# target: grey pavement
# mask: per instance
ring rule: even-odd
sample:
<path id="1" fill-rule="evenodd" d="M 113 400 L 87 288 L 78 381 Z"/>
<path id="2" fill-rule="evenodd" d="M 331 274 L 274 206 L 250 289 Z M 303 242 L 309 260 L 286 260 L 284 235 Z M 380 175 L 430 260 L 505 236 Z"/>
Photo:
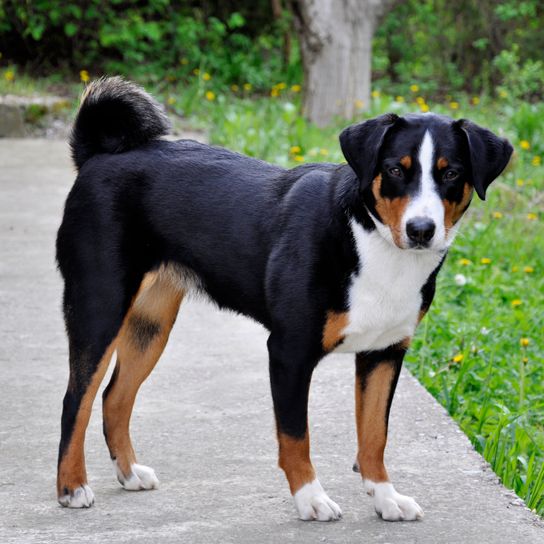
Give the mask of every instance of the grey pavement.
<path id="1" fill-rule="evenodd" d="M 344 511 L 344 520 L 335 523 L 299 522 L 284 477 L 276 465 L 276 443 L 267 372 L 266 331 L 246 318 L 222 312 L 200 301 L 191 301 L 183 305 L 169 344 L 156 370 L 141 389 L 132 420 L 133 438 L 140 462 L 154 467 L 162 484 L 158 491 L 124 492 L 115 479 L 101 431 L 100 405 L 97 401 L 87 435 L 87 469 L 97 503 L 89 510 L 67 510 L 57 504 L 55 494 L 56 454 L 59 436 L 61 404 L 68 375 L 67 348 L 60 311 L 61 283 L 54 263 L 54 239 L 65 197 L 75 176 L 65 142 L 34 140 L 0 140 L 0 543 L 70 542 L 245 543 L 321 542 L 434 543 L 544 543 L 544 524 L 511 493 L 504 488 L 447 414 L 407 372 L 402 375 L 393 407 L 387 456 L 389 469 L 399 492 L 415 496 L 427 515 L 422 522 L 392 523 L 381 521 L 374 512 L 371 499 L 363 494 L 360 476 L 350 471 L 356 448 L 353 407 L 353 361 L 350 355 L 331 355 L 316 370 L 310 405 L 313 457 L 323 486 Z"/>

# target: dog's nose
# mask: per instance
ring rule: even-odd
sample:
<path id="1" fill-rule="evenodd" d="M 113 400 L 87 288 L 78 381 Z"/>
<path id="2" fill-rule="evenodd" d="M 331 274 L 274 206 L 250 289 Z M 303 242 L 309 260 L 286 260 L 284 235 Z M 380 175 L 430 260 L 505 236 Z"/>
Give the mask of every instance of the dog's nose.
<path id="1" fill-rule="evenodd" d="M 431 219 L 423 217 L 416 217 L 409 220 L 406 225 L 406 230 L 408 238 L 417 245 L 427 245 L 434 235 L 436 227 L 434 221 Z"/>

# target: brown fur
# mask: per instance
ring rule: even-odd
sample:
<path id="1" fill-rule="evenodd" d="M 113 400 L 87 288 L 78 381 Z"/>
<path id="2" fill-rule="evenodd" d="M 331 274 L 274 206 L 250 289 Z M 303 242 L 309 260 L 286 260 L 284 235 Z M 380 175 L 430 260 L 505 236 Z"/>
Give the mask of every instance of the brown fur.
<path id="1" fill-rule="evenodd" d="M 310 459 L 310 444 L 308 431 L 303 439 L 294 438 L 280 432 L 278 433 L 279 451 L 279 467 L 285 472 L 290 488 L 292 494 L 294 494 L 304 485 L 313 481 L 316 476 L 315 471 Z"/>
<path id="2" fill-rule="evenodd" d="M 374 180 L 372 191 L 376 200 L 376 210 L 384 224 L 388 225 L 391 231 L 394 241 L 397 246 L 401 247 L 401 221 L 409 201 L 409 197 L 405 196 L 391 199 L 381 196 L 381 188 L 382 178 L 380 173 Z"/>
<path id="3" fill-rule="evenodd" d="M 383 460 L 387 437 L 386 415 L 390 392 L 395 373 L 393 366 L 385 362 L 377 367 L 368 375 L 363 390 L 359 378 L 356 379 L 356 419 L 359 450 L 357 457 L 360 472 L 363 478 L 378 482 L 390 481 Z"/>
<path id="4" fill-rule="evenodd" d="M 399 162 L 404 168 L 409 169 L 411 168 L 412 164 L 412 159 L 409 155 L 405 155 L 407 156 L 402 157 Z"/>
<path id="5" fill-rule="evenodd" d="M 471 200 L 473 192 L 473 188 L 466 182 L 463 189 L 463 196 L 460 202 L 451 202 L 447 200 L 443 201 L 445 213 L 444 216 L 444 224 L 447 231 L 453 227 L 459 220 L 468 206 Z"/>
<path id="6" fill-rule="evenodd" d="M 70 441 L 60 461 L 57 479 L 57 490 L 59 496 L 72 492 L 79 487 L 87 483 L 84 449 L 84 444 L 86 429 L 90 418 L 93 402 L 99 387 L 103 379 L 108 367 L 115 348 L 115 339 L 107 348 L 87 389 L 82 398 L 76 418 Z"/>
<path id="7" fill-rule="evenodd" d="M 123 474 L 128 477 L 131 471 L 130 467 L 136 460 L 129 433 L 129 422 L 138 389 L 153 369 L 163 351 L 176 318 L 184 293 L 177 285 L 173 284 L 170 277 L 159 272 L 158 274 L 148 274 L 144 279 L 138 294 L 127 316 L 118 338 L 117 357 L 116 367 L 105 397 L 103 407 L 105 435 L 112 458 L 116 459 L 119 467 Z M 146 337 L 145 346 L 138 334 L 142 332 L 138 325 L 143 323 L 156 323 L 153 336 Z"/>
<path id="8" fill-rule="evenodd" d="M 439 170 L 443 169 L 447 167 L 449 163 L 447 159 L 444 157 L 440 157 L 437 161 L 437 167 Z"/>
<path id="9" fill-rule="evenodd" d="M 327 352 L 332 350 L 343 341 L 344 337 L 342 332 L 348 324 L 349 316 L 347 312 L 338 313 L 330 310 L 327 314 L 326 322 L 323 330 L 322 341 L 322 348 Z"/>

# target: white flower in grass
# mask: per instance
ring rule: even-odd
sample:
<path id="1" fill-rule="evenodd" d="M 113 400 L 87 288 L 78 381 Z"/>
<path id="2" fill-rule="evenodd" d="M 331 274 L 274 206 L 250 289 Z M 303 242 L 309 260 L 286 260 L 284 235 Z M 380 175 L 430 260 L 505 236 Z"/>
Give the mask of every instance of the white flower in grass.
<path id="1" fill-rule="evenodd" d="M 465 275 L 461 274 L 456 274 L 454 278 L 455 284 L 459 286 L 463 286 L 467 284 L 468 281 Z"/>
<path id="2" fill-rule="evenodd" d="M 482 327 L 480 331 L 481 334 L 484 335 L 484 336 L 489 334 L 490 332 L 490 330 L 488 328 L 484 327 Z"/>

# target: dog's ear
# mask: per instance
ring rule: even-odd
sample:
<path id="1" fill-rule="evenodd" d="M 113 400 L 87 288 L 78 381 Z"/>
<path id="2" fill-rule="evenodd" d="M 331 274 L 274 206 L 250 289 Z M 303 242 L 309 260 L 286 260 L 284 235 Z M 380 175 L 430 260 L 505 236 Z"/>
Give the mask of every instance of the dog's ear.
<path id="1" fill-rule="evenodd" d="M 507 165 L 513 152 L 513 148 L 507 139 L 501 138 L 490 131 L 477 125 L 474 123 L 465 119 L 461 119 L 455 122 L 466 136 L 468 143 L 474 188 L 480 199 L 485 200 L 486 191 L 489 185 L 500 175 Z"/>
<path id="2" fill-rule="evenodd" d="M 395 114 L 386 114 L 362 123 L 350 126 L 343 130 L 339 137 L 342 151 L 348 163 L 360 180 L 362 189 L 368 186 L 371 182 L 374 176 L 377 164 L 378 155 L 385 136 L 387 132 L 400 118 Z"/>

